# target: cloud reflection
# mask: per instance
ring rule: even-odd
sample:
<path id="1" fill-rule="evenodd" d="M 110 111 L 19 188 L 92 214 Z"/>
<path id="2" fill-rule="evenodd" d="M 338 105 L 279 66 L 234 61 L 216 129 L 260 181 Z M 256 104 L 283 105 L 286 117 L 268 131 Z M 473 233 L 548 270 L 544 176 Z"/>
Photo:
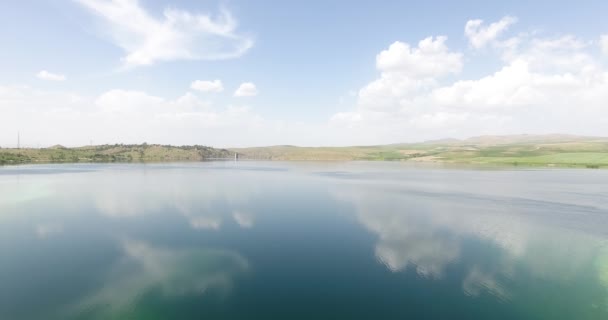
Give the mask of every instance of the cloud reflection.
<path id="1" fill-rule="evenodd" d="M 370 192 L 360 189 L 353 189 L 335 193 L 339 198 L 355 205 L 359 222 L 379 237 L 375 249 L 376 258 L 394 272 L 406 270 L 410 266 L 414 268 L 419 275 L 434 278 L 441 278 L 447 265 L 458 258 L 460 254 L 460 246 L 458 242 L 451 238 L 439 235 L 440 230 L 428 220 L 429 216 L 419 216 L 408 214 L 408 210 L 394 205 L 395 200 L 381 192 Z"/>
<path id="2" fill-rule="evenodd" d="M 144 299 L 151 294 L 159 294 L 162 299 L 186 295 L 201 295 L 211 290 L 221 293 L 227 293 L 231 288 L 236 277 L 248 270 L 248 261 L 237 253 L 223 250 L 203 249 L 175 249 L 155 247 L 144 242 L 131 240 L 124 240 L 121 245 L 124 253 L 124 257 L 112 267 L 103 281 L 103 287 L 92 293 L 77 305 L 75 313 L 92 318 L 105 318 L 124 317 L 144 307 Z"/>
<path id="3" fill-rule="evenodd" d="M 63 232 L 63 226 L 62 224 L 54 223 L 47 223 L 45 224 L 40 224 L 36 225 L 35 230 L 36 235 L 41 239 L 45 239 L 57 234 L 58 234 Z"/>
<path id="4" fill-rule="evenodd" d="M 195 229 L 203 229 L 218 230 L 220 227 L 222 222 L 221 217 L 213 216 L 197 216 L 190 219 L 190 225 Z"/>
<path id="5" fill-rule="evenodd" d="M 421 276 L 436 279 L 443 279 L 450 264 L 458 263 L 466 267 L 462 280 L 462 289 L 465 294 L 474 297 L 487 293 L 502 301 L 511 298 L 510 286 L 519 273 L 524 272 L 536 278 L 566 283 L 585 272 L 593 262 L 605 240 L 603 234 L 591 231 L 598 229 L 591 218 L 572 221 L 572 206 L 555 204 L 549 211 L 527 199 L 516 199 L 502 202 L 502 199 L 464 193 L 453 197 L 450 190 L 418 190 L 411 191 L 407 188 L 397 185 L 390 189 L 380 189 L 351 182 L 345 182 L 333 191 L 335 197 L 354 206 L 358 222 L 378 237 L 375 249 L 376 258 L 393 272 L 404 271 L 411 267 Z M 475 242 L 491 250 L 491 254 L 479 253 L 480 249 L 469 247 Z M 462 256 L 465 250 L 471 250 L 464 260 Z M 600 278 L 607 273 L 600 271 Z"/>
<path id="6" fill-rule="evenodd" d="M 156 171 L 152 174 L 128 173 L 133 176 L 128 179 L 119 179 L 115 176 L 109 175 L 100 176 L 95 187 L 94 202 L 98 211 L 104 215 L 115 218 L 132 217 L 170 212 L 176 212 L 185 217 L 192 228 L 198 230 L 219 230 L 227 219 L 233 220 L 243 228 L 252 228 L 254 219 L 252 212 L 242 209 L 248 207 L 252 197 L 256 196 L 258 188 L 248 184 L 255 180 L 245 179 L 240 179 L 218 175 L 212 171 L 197 170 L 190 174 L 166 174 L 162 171 Z M 162 184 L 157 182 L 163 180 Z"/>
<path id="7" fill-rule="evenodd" d="M 469 271 L 462 283 L 462 287 L 465 294 L 476 297 L 485 291 L 501 300 L 505 301 L 509 299 L 510 295 L 505 287 L 497 279 L 495 274 L 482 271 L 479 266 L 474 266 Z"/>
<path id="8" fill-rule="evenodd" d="M 361 215 L 360 220 L 368 229 L 376 233 L 380 237 L 375 249 L 376 257 L 392 271 L 399 271 L 404 270 L 409 266 L 414 267 L 418 274 L 426 277 L 441 278 L 445 265 L 458 258 L 460 251 L 458 244 L 450 239 L 434 235 L 436 231 L 431 228 L 419 227 L 422 222 L 418 222 L 406 215 L 392 215 L 386 212 L 377 212 L 376 214 L 366 215 Z"/>
<path id="9" fill-rule="evenodd" d="M 254 221 L 253 215 L 249 212 L 241 211 L 234 211 L 232 215 L 233 218 L 238 225 L 243 228 L 249 228 L 253 227 Z"/>

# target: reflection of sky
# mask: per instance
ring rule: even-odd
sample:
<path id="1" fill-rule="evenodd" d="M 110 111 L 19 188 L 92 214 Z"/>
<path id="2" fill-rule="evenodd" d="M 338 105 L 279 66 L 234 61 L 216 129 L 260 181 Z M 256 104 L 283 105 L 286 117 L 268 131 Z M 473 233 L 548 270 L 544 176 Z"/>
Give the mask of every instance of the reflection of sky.
<path id="1" fill-rule="evenodd" d="M 256 188 L 226 174 L 218 174 L 214 172 L 179 172 L 177 175 L 174 171 L 162 172 L 157 171 L 132 175 L 129 179 L 119 179 L 114 176 L 105 176 L 98 179 L 94 189 L 94 201 L 99 212 L 105 215 L 119 218 L 124 217 L 154 214 L 160 211 L 170 211 L 177 212 L 184 216 L 194 229 L 220 229 L 223 219 L 230 219 L 231 211 L 227 206 L 231 208 L 247 207 L 250 197 L 254 196 Z M 246 182 L 251 180 L 242 179 Z"/>
<path id="2" fill-rule="evenodd" d="M 104 170 L 92 171 L 85 174 L 68 174 L 64 173 L 55 175 L 34 173 L 15 176 L 6 175 L 0 177 L 0 216 L 16 215 L 16 206 L 43 204 L 58 209 L 69 215 L 91 205 L 102 215 L 117 219 L 142 217 L 167 213 L 178 213 L 184 217 L 193 229 L 202 230 L 206 229 L 217 230 L 223 225 L 230 222 L 235 223 L 243 228 L 250 228 L 254 226 L 255 216 L 249 209 L 251 198 L 256 196 L 260 189 L 257 181 L 249 177 L 259 175 L 260 170 L 241 170 L 234 172 L 229 168 L 203 168 L 194 166 L 159 168 L 134 167 L 134 171 L 125 167 L 117 166 Z M 55 232 L 57 228 L 51 228 L 48 221 L 43 221 L 35 228 L 38 235 L 42 237 Z M 282 171 L 267 171 L 261 173 L 270 176 L 280 174 Z M 281 179 L 266 179 L 265 183 L 275 183 Z"/>
<path id="3" fill-rule="evenodd" d="M 354 207 L 359 222 L 378 237 L 375 249 L 376 258 L 390 270 L 396 272 L 411 268 L 424 277 L 441 278 L 452 263 L 460 263 L 469 265 L 467 273 L 462 280 L 463 291 L 468 295 L 477 296 L 484 292 L 506 301 L 510 296 L 508 285 L 517 275 L 518 266 L 536 278 L 554 281 L 571 281 L 587 270 L 600 253 L 605 242 L 605 234 L 601 230 L 608 230 L 608 207 L 592 196 L 593 192 L 571 203 L 568 197 L 547 196 L 547 189 L 555 188 L 551 182 L 531 172 L 532 187 L 525 181 L 494 181 L 498 194 L 480 181 L 478 186 L 470 181 L 456 186 L 448 175 L 444 184 L 428 183 L 436 178 L 415 177 L 400 182 L 393 178 L 388 179 L 390 184 L 380 184 L 367 177 L 359 181 L 351 179 L 340 181 L 332 191 L 336 198 Z M 469 239 L 490 243 L 498 249 L 496 263 L 488 263 L 486 256 L 479 256 L 477 260 L 469 256 L 463 262 L 462 252 Z"/>
<path id="4" fill-rule="evenodd" d="M 232 215 L 233 218 L 237 224 L 243 228 L 250 228 L 254 225 L 254 220 L 253 215 L 249 212 L 244 211 L 240 210 L 242 211 L 234 211 Z"/>
<path id="5" fill-rule="evenodd" d="M 6 214 L 10 208 L 22 203 L 43 198 L 51 195 L 53 190 L 44 182 L 37 182 L 33 183 L 28 179 L 16 176 L 4 177 L 0 176 L 0 210 L 0 219 L 3 219 L 3 212 Z"/>
<path id="6" fill-rule="evenodd" d="M 595 265 L 597 269 L 599 281 L 603 286 L 606 292 L 605 307 L 606 311 L 608 311 L 608 242 L 603 248 L 596 258 Z"/>
<path id="7" fill-rule="evenodd" d="M 157 168 L 149 170 L 136 167 L 130 170 L 121 166 L 110 166 L 101 170 L 86 173 L 63 171 L 53 174 L 30 172 L 25 168 L 16 175 L 0 175 L 0 232 L 7 241 L 0 244 L 0 259 L 11 264 L 0 264 L 0 279 L 11 277 L 10 282 L 2 281 L 0 309 L 4 305 L 10 307 L 0 311 L 0 316 L 23 313 L 18 319 L 32 319 L 42 315 L 51 320 L 56 313 L 58 319 L 78 317 L 105 319 L 115 317 L 121 318 L 145 307 L 137 304 L 145 300 L 143 295 L 158 293 L 165 298 L 216 293 L 227 294 L 236 276 L 248 269 L 248 262 L 236 252 L 200 245 L 194 248 L 166 247 L 149 244 L 148 240 L 157 238 L 137 231 L 139 223 L 145 229 L 154 230 L 154 221 L 183 221 L 195 232 L 220 230 L 225 224 L 231 223 L 241 228 L 253 228 L 256 217 L 249 208 L 250 202 L 258 190 L 245 183 L 235 183 L 248 175 L 248 171 L 232 174 L 227 170 L 216 171 L 191 168 Z M 18 306 L 28 299 L 48 299 L 67 305 L 59 310 L 49 309 L 50 306 L 37 305 L 35 309 Z M 118 240 L 121 254 L 118 258 L 113 249 L 116 239 L 147 239 L 145 240 Z M 63 285 L 64 278 L 69 274 L 74 269 L 74 284 Z M 64 288 L 49 298 L 47 287 Z M 92 266 L 96 260 L 102 265 Z"/>
<path id="8" fill-rule="evenodd" d="M 35 229 L 35 231 L 38 237 L 44 239 L 63 232 L 63 227 L 61 224 L 51 223 L 48 223 L 44 224 L 38 224 Z"/>
<path id="9" fill-rule="evenodd" d="M 372 214 L 363 214 L 358 218 L 366 227 L 378 235 L 379 240 L 375 250 L 377 258 L 393 271 L 405 270 L 410 264 L 418 273 L 425 276 L 440 277 L 446 264 L 458 257 L 460 248 L 454 240 L 435 234 L 440 231 L 429 226 L 425 226 L 425 221 L 416 221 L 417 217 L 400 214 L 393 214 L 389 211 L 383 211 L 380 207 L 370 208 Z"/>
<path id="10" fill-rule="evenodd" d="M 153 247 L 145 243 L 131 240 L 122 240 L 122 247 L 125 255 L 109 269 L 101 287 L 87 296 L 73 306 L 68 312 L 80 314 L 90 318 L 100 319 L 128 317 L 130 313 L 137 312 L 146 295 L 156 290 L 165 299 L 178 296 L 191 295 L 201 295 L 212 290 L 217 292 L 224 293 L 231 288 L 235 276 L 246 271 L 248 267 L 247 260 L 235 253 L 223 250 L 199 249 L 181 249 Z"/>
<path id="11" fill-rule="evenodd" d="M 100 179 L 94 190 L 95 194 L 94 201 L 99 212 L 105 215 L 118 218 L 153 214 L 163 211 L 177 212 L 185 218 L 193 229 L 202 230 L 217 230 L 230 220 L 245 228 L 251 228 L 254 223 L 254 215 L 247 210 L 252 197 L 255 197 L 258 189 L 253 180 L 246 178 L 247 172 L 232 176 L 223 170 L 220 172 L 201 172 L 197 171 L 176 173 L 172 172 L 152 172 L 129 179 L 117 179 L 113 177 Z"/>
<path id="12" fill-rule="evenodd" d="M 228 292 L 236 277 L 263 255 L 280 269 L 287 265 L 298 269 L 298 258 L 307 263 L 301 269 L 331 273 L 318 259 L 324 255 L 344 258 L 354 264 L 367 261 L 383 274 L 395 276 L 411 272 L 414 278 L 429 284 L 446 283 L 455 284 L 456 294 L 463 298 L 489 296 L 502 301 L 518 299 L 518 290 L 528 285 L 516 282 L 526 278 L 576 289 L 576 282 L 586 275 L 603 290 L 599 305 L 608 307 L 607 213 L 606 192 L 601 185 L 603 171 L 595 178 L 586 174 L 572 175 L 569 170 L 520 172 L 448 170 L 401 168 L 393 164 L 304 164 L 288 164 L 289 170 L 233 170 L 229 167 L 213 170 L 205 164 L 198 166 L 136 166 L 130 169 L 114 167 L 87 173 L 48 175 L 23 175 L 13 189 L 8 188 L 10 176 L 0 176 L 0 190 L 11 190 L 0 199 L 0 230 L 8 240 L 1 248 L 11 248 L 10 241 L 26 249 L 21 261 L 50 262 L 48 279 L 62 279 L 62 268 L 81 265 L 83 270 L 93 269 L 84 260 L 99 259 L 100 265 L 89 275 L 80 275 L 87 285 L 78 292 L 78 301 L 68 304 L 71 315 L 90 310 L 89 318 L 127 315 L 141 300 L 141 294 L 152 293 L 168 299 L 211 292 Z M 550 172 L 563 175 L 577 190 L 555 184 L 560 180 Z M 331 242 L 350 238 L 355 239 L 355 247 Z M 334 213 L 352 224 L 335 224 Z M 77 260 L 57 262 L 57 256 Z M 31 282 L 28 290 L 37 289 L 40 284 Z M 591 296 L 592 292 L 580 288 L 582 295 Z M 373 256 L 366 249 L 371 242 L 373 246 Z M 5 251 L 2 258 L 18 253 Z M 271 219 L 264 213 L 277 213 Z M 293 264 L 280 260 L 288 257 Z"/>
<path id="13" fill-rule="evenodd" d="M 488 273 L 481 270 L 478 266 L 473 266 L 462 282 L 462 287 L 465 294 L 472 296 L 478 296 L 485 291 L 503 301 L 509 299 L 509 294 L 500 282 L 496 278 L 494 273 Z"/>

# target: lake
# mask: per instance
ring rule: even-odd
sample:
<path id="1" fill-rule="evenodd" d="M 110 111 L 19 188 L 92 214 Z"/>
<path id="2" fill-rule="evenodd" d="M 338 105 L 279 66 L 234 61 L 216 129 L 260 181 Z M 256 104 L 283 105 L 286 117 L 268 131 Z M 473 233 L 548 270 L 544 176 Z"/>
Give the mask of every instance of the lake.
<path id="1" fill-rule="evenodd" d="M 0 319 L 407 319 L 608 319 L 608 170 L 445 167 L 437 165 L 378 162 L 254 162 L 249 161 L 163 164 L 111 164 L 41 165 L 0 167 Z"/>

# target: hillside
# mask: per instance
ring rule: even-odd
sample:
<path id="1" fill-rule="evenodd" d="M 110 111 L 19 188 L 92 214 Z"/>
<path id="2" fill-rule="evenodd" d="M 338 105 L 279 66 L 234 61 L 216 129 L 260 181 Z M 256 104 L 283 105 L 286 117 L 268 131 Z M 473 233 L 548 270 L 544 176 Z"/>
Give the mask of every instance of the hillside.
<path id="1" fill-rule="evenodd" d="M 608 167 L 608 138 L 553 134 L 551 135 L 524 135 L 484 136 L 474 137 L 462 140 L 454 139 L 447 139 L 415 143 L 398 144 L 373 146 L 337 147 L 307 147 L 279 146 L 248 148 L 235 148 L 230 151 L 239 152 L 241 159 L 287 160 L 381 160 L 439 162 L 483 164 L 561 166 Z"/>
<path id="2" fill-rule="evenodd" d="M 49 148 L 33 149 L 0 149 L 0 164 L 41 163 L 56 163 L 99 162 L 141 162 L 178 161 L 199 161 L 216 158 L 229 158 L 235 155 L 226 149 L 219 149 L 203 146 L 183 146 L 149 145 L 145 144 L 139 145 L 129 145 L 117 144 L 115 145 L 106 145 L 69 148 L 57 145 Z"/>
<path id="3" fill-rule="evenodd" d="M 222 158 L 232 159 L 235 153 L 239 153 L 239 158 L 245 160 L 324 160 L 333 161 L 368 160 L 432 162 L 535 166 L 567 166 L 597 168 L 608 167 L 608 138 L 565 135 L 528 135 L 482 136 L 460 140 L 456 139 L 445 139 L 424 142 L 371 146 L 331 147 L 300 147 L 288 145 L 246 148 L 218 149 L 202 146 L 134 145 L 119 144 L 68 148 L 58 145 L 52 147 L 39 149 L 0 149 L 0 165 L 30 163 L 121 162 L 150 162 L 201 161 Z"/>

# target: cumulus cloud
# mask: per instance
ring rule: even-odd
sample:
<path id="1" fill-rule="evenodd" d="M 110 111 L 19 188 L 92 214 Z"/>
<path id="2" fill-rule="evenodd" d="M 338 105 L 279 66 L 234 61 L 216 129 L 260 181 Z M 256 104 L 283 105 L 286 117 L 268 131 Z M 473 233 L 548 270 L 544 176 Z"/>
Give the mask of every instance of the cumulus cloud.
<path id="1" fill-rule="evenodd" d="M 603 53 L 608 56 L 608 34 L 606 35 L 602 35 L 600 38 L 600 46 Z"/>
<path id="2" fill-rule="evenodd" d="M 561 108 L 570 109 L 576 107 L 600 111 L 604 99 L 608 98 L 608 94 L 603 93 L 608 86 L 607 75 L 585 50 L 586 46 L 584 42 L 571 35 L 552 39 L 533 39 L 527 48 L 513 56 L 501 69 L 490 75 L 474 80 L 460 80 L 450 85 L 438 88 L 432 92 L 431 96 L 434 103 L 452 108 L 480 109 L 487 108 L 499 108 L 508 113 L 525 107 L 528 113 L 532 107 L 549 112 Z"/>
<path id="3" fill-rule="evenodd" d="M 241 146 L 253 143 L 257 137 L 248 133 L 255 131 L 267 131 L 267 138 L 277 134 L 272 127 L 249 107 L 240 105 L 214 105 L 190 93 L 171 99 L 140 91 L 113 89 L 92 97 L 77 95 L 66 92 L 49 92 L 28 87 L 0 86 L 0 131 L 5 138 L 0 140 L 0 145 L 14 145 L 13 132 L 22 131 L 22 145 L 31 147 L 61 144 L 70 146 L 79 145 L 88 145 L 91 139 L 97 144 L 108 143 L 140 143 L 146 141 L 150 143 L 183 144 L 198 144 L 220 146 Z M 263 127 L 269 130 L 259 130 Z"/>
<path id="4" fill-rule="evenodd" d="M 144 92 L 115 89 L 106 92 L 102 94 L 95 100 L 95 104 L 103 111 L 110 113 L 123 113 L 141 110 L 142 111 L 148 110 L 149 111 L 157 110 L 165 102 L 162 98 L 150 95 Z"/>
<path id="5" fill-rule="evenodd" d="M 417 47 L 411 48 L 409 44 L 397 41 L 390 45 L 388 49 L 379 53 L 376 58 L 376 65 L 379 70 L 383 72 L 392 72 L 401 73 L 410 78 L 421 79 L 419 78 L 437 77 L 445 75 L 449 73 L 458 73 L 462 67 L 462 54 L 450 52 L 445 44 L 447 37 L 443 36 L 437 37 L 428 37 L 420 41 Z"/>
<path id="6" fill-rule="evenodd" d="M 224 88 L 223 87 L 222 81 L 217 79 L 212 81 L 207 81 L 197 80 L 192 83 L 191 86 L 192 89 L 203 92 L 222 92 Z"/>
<path id="7" fill-rule="evenodd" d="M 571 34 L 519 33 L 511 36 L 507 27 L 515 21 L 504 17 L 500 22 L 468 28 L 478 37 L 477 44 L 492 45 L 496 66 L 482 71 L 466 69 L 477 62 L 449 47 L 447 38 L 442 36 L 426 37 L 413 46 L 403 41 L 397 41 L 383 48 L 369 64 L 375 64 L 377 75 L 359 88 L 350 109 L 344 105 L 338 113 L 317 122 L 266 121 L 247 105 L 216 106 L 188 91 L 178 98 L 161 97 L 154 93 L 128 90 L 111 90 L 93 97 L 87 97 L 69 92 L 51 92 L 23 86 L 0 86 L 0 139 L 0 143 L 14 145 L 14 132 L 21 131 L 23 137 L 33 136 L 42 144 L 88 144 L 91 138 L 97 143 L 112 142 L 150 142 L 184 144 L 200 143 L 221 146 L 242 146 L 279 144 L 330 145 L 384 144 L 450 137 L 460 138 L 484 134 L 549 133 L 558 132 L 600 136 L 608 134 L 608 115 L 605 104 L 608 99 L 608 71 L 603 57 L 599 56 L 597 41 L 590 41 Z M 219 80 L 199 81 L 191 83 L 192 91 L 213 92 L 224 86 Z M 244 82 L 234 93 L 235 97 L 254 96 L 259 92 L 254 83 Z M 600 37 L 599 45 L 605 44 L 608 34 Z M 121 7 L 137 2 L 123 0 Z M 104 2 L 105 6 L 117 6 L 115 2 Z M 65 129 L 56 131 L 49 123 Z"/>
<path id="8" fill-rule="evenodd" d="M 52 81 L 64 81 L 66 80 L 66 76 L 62 74 L 52 73 L 48 71 L 44 70 L 42 70 L 36 75 L 38 79 Z"/>
<path id="9" fill-rule="evenodd" d="M 257 96 L 258 92 L 257 88 L 254 83 L 249 82 L 245 82 L 240 85 L 236 91 L 235 90 L 234 96 L 239 97 Z"/>
<path id="10" fill-rule="evenodd" d="M 186 60 L 213 60 L 239 57 L 252 47 L 254 42 L 252 37 L 237 33 L 237 22 L 230 12 L 224 9 L 216 17 L 206 14 L 196 14 L 183 10 L 172 8 L 165 9 L 161 18 L 156 17 L 143 8 L 138 0 L 74 0 L 99 17 L 105 24 L 104 28 L 112 42 L 123 49 L 127 55 L 122 58 L 125 67 L 148 65 L 161 61 Z"/>
<path id="11" fill-rule="evenodd" d="M 466 107 L 475 108 L 508 107 L 530 105 L 541 93 L 534 89 L 535 84 L 544 85 L 550 85 L 551 79 L 533 76 L 529 71 L 529 66 L 525 61 L 517 60 L 493 74 L 477 80 L 464 80 L 458 81 L 450 86 L 442 87 L 433 91 L 432 97 L 438 104 L 460 108 Z M 552 82 L 557 85 L 556 81 Z"/>
<path id="12" fill-rule="evenodd" d="M 509 16 L 502 17 L 502 19 L 487 26 L 484 27 L 483 20 L 479 19 L 471 20 L 467 21 L 465 25 L 465 34 L 469 41 L 471 46 L 478 49 L 483 47 L 497 39 L 498 36 L 509 28 L 513 24 L 517 22 L 517 18 Z"/>
<path id="13" fill-rule="evenodd" d="M 417 91 L 433 85 L 438 78 L 451 74 L 458 73 L 462 67 L 462 54 L 449 51 L 445 43 L 447 38 L 443 36 L 426 38 L 420 41 L 417 47 L 412 48 L 409 44 L 397 41 L 381 52 L 376 57 L 376 66 L 380 72 L 380 77 L 360 90 L 358 95 L 360 104 L 372 109 L 381 109 L 394 106 L 400 100 Z"/>
<path id="14" fill-rule="evenodd" d="M 589 42 L 574 35 L 540 36 L 532 34 L 517 35 L 499 43 L 496 37 L 514 22 L 514 18 L 507 17 L 485 28 L 481 23 L 467 22 L 472 45 L 481 46 L 493 41 L 496 50 L 492 51 L 502 65 L 496 69 L 476 77 L 455 79 L 447 76 L 458 73 L 463 67 L 463 55 L 449 50 L 443 37 L 423 39 L 415 50 L 398 41 L 379 53 L 376 59 L 379 77 L 361 88 L 354 109 L 343 111 L 332 116 L 330 126 L 349 133 L 356 143 L 373 144 L 489 134 L 536 133 L 563 132 L 590 135 L 606 135 L 608 124 L 605 102 L 608 98 L 608 71 L 593 53 Z"/>
<path id="15" fill-rule="evenodd" d="M 270 145 L 287 144 L 310 145 L 319 143 L 339 143 L 341 131 L 330 127 L 325 123 L 295 123 L 287 121 L 266 119 L 251 106 L 243 103 L 235 104 L 216 103 L 187 91 L 178 97 L 164 97 L 152 92 L 120 89 L 114 89 L 89 96 L 63 91 L 52 91 L 23 86 L 0 86 L 0 147 L 16 146 L 16 132 L 21 131 L 21 145 L 25 147 L 51 146 L 57 144 L 68 146 L 89 145 L 91 139 L 94 144 L 115 143 L 154 143 L 180 145 L 198 144 L 219 147 L 243 147 L 255 145 Z"/>

